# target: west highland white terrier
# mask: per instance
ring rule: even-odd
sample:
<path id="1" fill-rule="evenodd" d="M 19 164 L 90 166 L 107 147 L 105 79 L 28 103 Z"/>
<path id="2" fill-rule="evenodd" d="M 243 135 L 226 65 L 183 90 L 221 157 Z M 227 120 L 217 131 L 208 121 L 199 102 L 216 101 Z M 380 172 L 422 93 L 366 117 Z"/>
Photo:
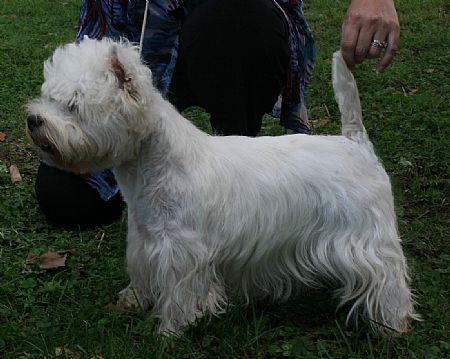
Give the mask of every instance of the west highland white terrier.
<path id="1" fill-rule="evenodd" d="M 376 156 L 362 123 L 362 115 L 356 83 L 338 51 L 333 56 L 333 86 L 342 116 L 342 136 L 289 135 L 276 137 L 211 136 L 201 131 L 183 117 L 152 85 L 151 72 L 142 62 L 137 47 L 125 41 L 84 39 L 80 44 L 71 43 L 58 48 L 45 64 L 41 97 L 28 105 L 27 125 L 29 136 L 41 150 L 44 159 L 62 169 L 78 172 L 112 168 L 128 208 L 127 266 L 132 285 L 121 294 L 133 291 L 142 305 L 152 307 L 159 321 L 159 332 L 177 332 L 207 313 L 217 314 L 223 311 L 231 295 L 240 294 L 245 299 L 269 297 L 280 300 L 288 298 L 296 288 L 332 286 L 341 305 L 350 303 L 348 318 L 359 312 L 368 318 L 374 330 L 382 333 L 405 332 L 411 319 L 416 319 L 405 260 L 397 228 L 390 179 Z"/>

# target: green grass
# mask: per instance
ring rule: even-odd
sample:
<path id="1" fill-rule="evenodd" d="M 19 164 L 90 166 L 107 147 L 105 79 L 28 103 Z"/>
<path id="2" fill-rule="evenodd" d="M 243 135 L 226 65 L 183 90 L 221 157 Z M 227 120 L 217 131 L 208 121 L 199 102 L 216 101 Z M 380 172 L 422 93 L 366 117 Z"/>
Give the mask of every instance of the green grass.
<path id="1" fill-rule="evenodd" d="M 354 71 L 360 88 L 367 130 L 393 182 L 400 229 L 411 270 L 412 284 L 424 322 L 414 323 L 412 332 L 394 340 L 374 336 L 364 324 L 358 328 L 345 327 L 344 312 L 335 313 L 327 294 L 312 293 L 280 305 L 259 303 L 246 308 L 236 305 L 220 318 L 204 319 L 180 338 L 160 338 L 154 334 L 154 317 L 148 313 L 125 313 L 107 310 L 105 306 L 116 299 L 116 293 L 127 284 L 124 259 L 126 223 L 122 221 L 92 230 L 67 231 L 49 226 L 38 209 L 32 188 L 38 161 L 37 154 L 25 136 L 23 104 L 38 94 L 42 79 L 42 64 L 57 45 L 73 39 L 80 1 L 11 0 L 2 2 L 0 9 L 0 131 L 7 135 L 0 145 L 0 358 L 51 358 L 56 356 L 57 348 L 67 348 L 72 352 L 58 356 L 67 358 L 174 358 L 450 358 L 450 255 L 449 222 L 450 92 L 448 3 L 443 0 L 397 0 L 402 27 L 401 46 L 393 66 L 381 75 L 375 73 L 373 61 L 363 64 Z M 335 133 L 339 131 L 338 113 L 331 90 L 329 57 L 339 43 L 339 30 L 347 1 L 319 0 L 307 2 L 306 10 L 318 44 L 318 56 L 313 81 L 308 93 L 310 113 L 317 133 Z M 77 250 L 63 269 L 51 271 L 25 268 L 27 253 L 70 248 Z M 186 115 L 202 127 L 207 128 L 207 114 L 193 108 Z M 22 182 L 11 185 L 7 168 L 12 164 L 18 165 L 23 177 Z M 274 119 L 266 118 L 262 133 L 280 134 L 281 130 Z"/>

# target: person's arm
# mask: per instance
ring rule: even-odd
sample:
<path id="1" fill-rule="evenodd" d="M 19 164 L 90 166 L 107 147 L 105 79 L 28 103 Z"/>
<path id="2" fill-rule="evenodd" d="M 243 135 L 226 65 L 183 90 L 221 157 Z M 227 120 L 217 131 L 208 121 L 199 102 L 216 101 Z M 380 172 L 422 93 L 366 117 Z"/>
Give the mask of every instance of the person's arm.
<path id="1" fill-rule="evenodd" d="M 398 46 L 400 29 L 398 17 L 393 0 L 352 0 L 344 21 L 342 26 L 341 47 L 342 53 L 347 65 L 351 67 L 362 62 L 367 58 L 371 58 L 382 57 L 377 65 L 377 70 L 381 72 L 390 64 L 396 52 Z M 381 48 L 372 46 L 374 40 L 381 42 L 387 42 L 387 47 L 383 54 Z"/>

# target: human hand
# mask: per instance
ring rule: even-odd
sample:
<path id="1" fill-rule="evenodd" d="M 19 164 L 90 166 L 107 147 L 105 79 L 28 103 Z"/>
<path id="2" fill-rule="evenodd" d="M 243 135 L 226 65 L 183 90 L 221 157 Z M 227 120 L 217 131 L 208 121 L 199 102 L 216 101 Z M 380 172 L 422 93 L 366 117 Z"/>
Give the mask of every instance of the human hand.
<path id="1" fill-rule="evenodd" d="M 397 13 L 394 5 L 393 0 L 352 0 L 351 4 L 348 10 L 342 26 L 341 45 L 341 49 L 343 57 L 349 67 L 351 67 L 362 62 L 367 58 L 381 58 L 377 65 L 377 71 L 382 72 L 391 62 L 396 52 L 398 46 L 400 29 Z M 387 47 L 383 55 L 381 48 L 372 46 L 374 40 L 381 42 L 387 42 Z"/>

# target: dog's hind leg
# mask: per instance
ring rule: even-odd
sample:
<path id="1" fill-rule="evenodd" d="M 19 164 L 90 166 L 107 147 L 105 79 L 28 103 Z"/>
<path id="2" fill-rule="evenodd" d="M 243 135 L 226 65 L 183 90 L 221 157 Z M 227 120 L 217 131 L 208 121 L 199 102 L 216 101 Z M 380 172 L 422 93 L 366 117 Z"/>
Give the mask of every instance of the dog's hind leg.
<path id="1" fill-rule="evenodd" d="M 414 312 L 412 295 L 408 286 L 409 278 L 407 272 L 407 266 L 398 237 L 394 233 L 394 237 L 390 236 L 383 238 L 370 237 L 354 239 L 341 251 L 338 278 L 344 285 L 337 293 L 341 301 L 341 305 L 347 302 L 353 302 L 347 320 L 352 314 L 360 312 L 369 319 L 371 327 L 376 331 L 385 334 L 396 332 L 401 333 L 408 330 L 409 321 L 418 317 Z"/>
<path id="2" fill-rule="evenodd" d="M 375 284 L 373 290 L 366 295 L 365 311 L 371 321 L 371 325 L 374 330 L 384 334 L 390 334 L 403 333 L 407 331 L 411 320 L 418 320 L 419 316 L 414 312 L 412 295 L 408 285 L 409 279 L 406 270 L 406 264 L 391 260 L 390 258 L 385 258 L 384 262 L 386 275 L 384 279 Z"/>

